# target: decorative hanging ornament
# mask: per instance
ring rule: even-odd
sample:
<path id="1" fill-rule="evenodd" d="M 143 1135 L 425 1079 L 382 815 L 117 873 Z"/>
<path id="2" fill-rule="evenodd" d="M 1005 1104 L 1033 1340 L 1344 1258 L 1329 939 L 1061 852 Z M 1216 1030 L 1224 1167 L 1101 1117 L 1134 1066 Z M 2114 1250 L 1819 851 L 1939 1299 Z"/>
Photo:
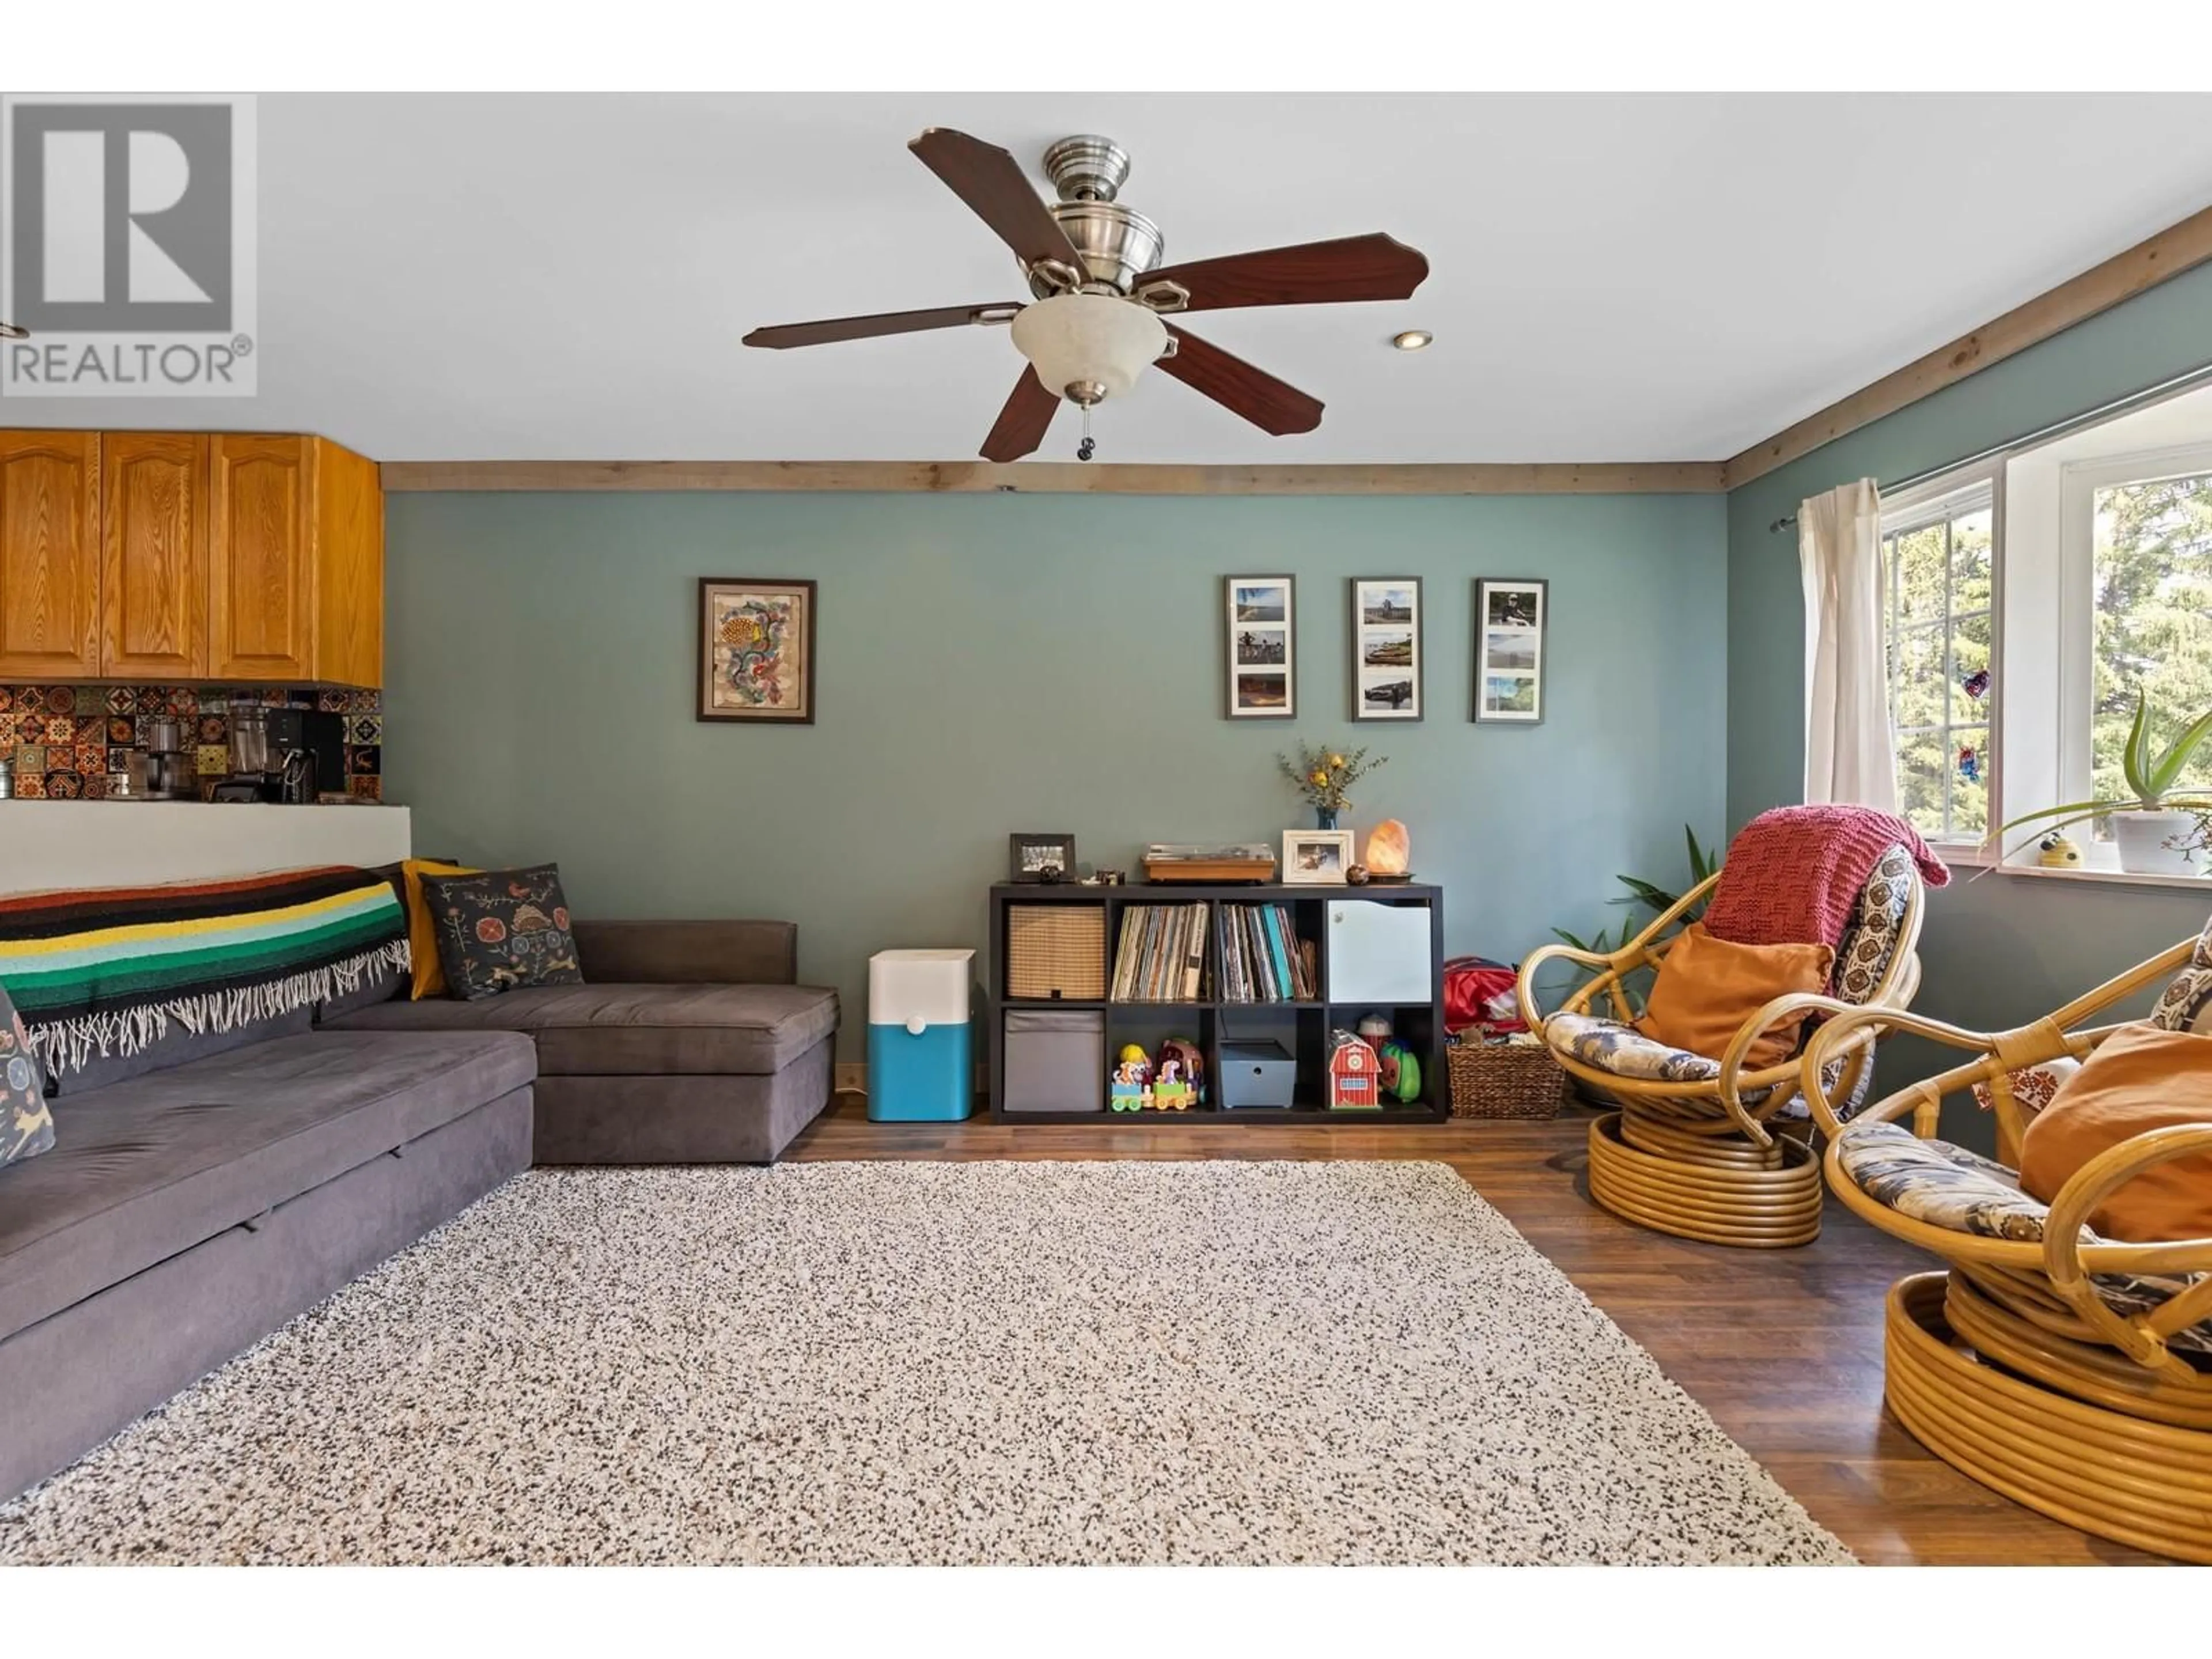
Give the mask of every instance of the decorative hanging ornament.
<path id="1" fill-rule="evenodd" d="M 1957 765 L 1959 775 L 1967 782 L 1980 781 L 1981 773 L 1980 763 L 1976 749 L 1971 745 L 1962 745 L 1959 750 Z"/>
<path id="2" fill-rule="evenodd" d="M 1990 682 L 1990 676 L 1988 668 L 1983 668 L 1966 676 L 1962 684 L 1962 689 L 1970 699 L 1978 700 L 1986 693 Z"/>

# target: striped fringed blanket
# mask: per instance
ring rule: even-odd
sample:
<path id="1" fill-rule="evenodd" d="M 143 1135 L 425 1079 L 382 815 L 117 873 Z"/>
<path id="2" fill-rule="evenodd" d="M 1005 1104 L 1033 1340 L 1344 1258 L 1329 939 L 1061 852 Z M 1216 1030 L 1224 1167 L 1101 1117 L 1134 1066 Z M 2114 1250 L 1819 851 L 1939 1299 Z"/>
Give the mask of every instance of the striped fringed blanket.
<path id="1" fill-rule="evenodd" d="M 26 1021 L 31 1044 L 55 1078 L 66 1078 L 96 1055 L 131 1055 L 163 1037 L 172 1019 L 191 1033 L 226 1032 L 358 989 L 373 973 L 406 971 L 410 963 L 405 914 L 391 882 L 370 871 L 325 866 L 222 882 L 52 892 L 0 899 L 0 980 Z"/>

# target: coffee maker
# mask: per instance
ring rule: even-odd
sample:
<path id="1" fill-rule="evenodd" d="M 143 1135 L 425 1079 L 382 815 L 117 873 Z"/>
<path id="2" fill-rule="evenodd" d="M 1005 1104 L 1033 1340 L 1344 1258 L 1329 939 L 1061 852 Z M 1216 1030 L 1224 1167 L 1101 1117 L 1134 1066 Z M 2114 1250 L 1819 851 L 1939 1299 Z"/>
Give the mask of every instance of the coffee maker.
<path id="1" fill-rule="evenodd" d="M 228 718 L 231 775 L 216 785 L 213 799 L 220 802 L 257 801 L 283 804 L 314 804 L 320 791 L 344 789 L 343 721 L 340 714 L 301 708 L 266 706 L 247 699 L 232 702 Z"/>
<path id="2" fill-rule="evenodd" d="M 143 779 L 138 793 L 146 799 L 191 799 L 196 796 L 197 784 L 191 752 L 187 744 L 183 718 L 173 715 L 149 717 L 143 725 L 143 740 L 133 756 L 132 772 Z"/>

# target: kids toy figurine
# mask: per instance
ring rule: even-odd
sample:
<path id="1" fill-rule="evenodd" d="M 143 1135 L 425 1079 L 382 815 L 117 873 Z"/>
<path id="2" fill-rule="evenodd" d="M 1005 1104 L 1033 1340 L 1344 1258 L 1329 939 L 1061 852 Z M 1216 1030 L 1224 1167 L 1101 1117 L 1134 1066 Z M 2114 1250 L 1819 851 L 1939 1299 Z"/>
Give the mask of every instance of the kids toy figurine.
<path id="1" fill-rule="evenodd" d="M 1382 1103 L 1378 1091 L 1380 1067 L 1376 1050 L 1365 1040 L 1352 1033 L 1340 1030 L 1333 1034 L 1328 1066 L 1328 1102 L 1334 1109 L 1379 1109 Z"/>
<path id="2" fill-rule="evenodd" d="M 1133 1043 L 1124 1046 L 1109 1083 L 1109 1109 L 1119 1112 L 1143 1111 L 1152 1103 L 1152 1064 L 1141 1047 Z"/>
<path id="3" fill-rule="evenodd" d="M 1181 1077 L 1182 1061 L 1167 1056 L 1164 1048 L 1157 1077 L 1152 1086 L 1150 1104 L 1155 1110 L 1188 1110 L 1193 1103 L 1194 1092 L 1189 1084 Z"/>
<path id="4" fill-rule="evenodd" d="M 1358 1036 L 1376 1052 L 1377 1105 L 1385 1098 L 1403 1103 L 1419 1100 L 1421 1089 L 1421 1071 L 1418 1058 L 1412 1050 L 1394 1038 L 1391 1020 L 1378 1012 L 1362 1017 L 1357 1026 Z"/>
<path id="5" fill-rule="evenodd" d="M 1416 1103 L 1420 1097 L 1422 1074 L 1419 1059 L 1412 1050 L 1394 1039 L 1384 1040 L 1378 1047 L 1379 1087 L 1381 1094 L 1401 1103 Z"/>
<path id="6" fill-rule="evenodd" d="M 1178 1064 L 1180 1079 L 1190 1087 L 1190 1106 L 1203 1109 L 1206 1103 L 1206 1073 L 1204 1061 L 1198 1044 L 1193 1040 L 1179 1036 L 1170 1036 L 1164 1042 L 1158 1054 L 1158 1065 L 1163 1073 L 1170 1059 Z"/>

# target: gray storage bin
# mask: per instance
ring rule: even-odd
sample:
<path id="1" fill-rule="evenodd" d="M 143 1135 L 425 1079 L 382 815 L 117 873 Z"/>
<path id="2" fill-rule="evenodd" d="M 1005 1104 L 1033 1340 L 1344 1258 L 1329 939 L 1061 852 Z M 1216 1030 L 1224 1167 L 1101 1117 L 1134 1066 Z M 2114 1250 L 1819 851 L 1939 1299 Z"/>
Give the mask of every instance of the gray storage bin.
<path id="1" fill-rule="evenodd" d="M 1293 1103 L 1297 1066 L 1293 1054 L 1272 1040 L 1224 1042 L 1219 1048 L 1220 1073 L 1218 1098 L 1223 1108 L 1290 1108 Z"/>
<path id="2" fill-rule="evenodd" d="M 1106 1078 L 1103 1013 L 1086 1011 L 1008 1010 L 1003 1016 L 1004 1076 L 1003 1109 L 1010 1112 L 1103 1113 Z"/>

